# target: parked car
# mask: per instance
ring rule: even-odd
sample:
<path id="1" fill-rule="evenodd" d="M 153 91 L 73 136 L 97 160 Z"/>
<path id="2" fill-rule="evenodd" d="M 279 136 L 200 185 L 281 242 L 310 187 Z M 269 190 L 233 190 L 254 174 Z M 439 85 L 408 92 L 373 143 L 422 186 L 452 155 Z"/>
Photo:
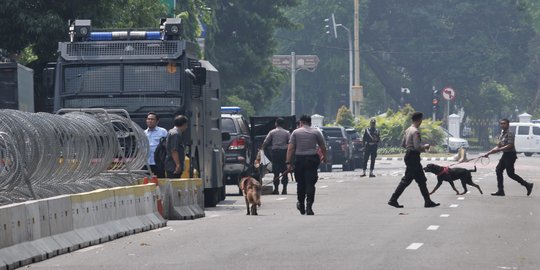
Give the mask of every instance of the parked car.
<path id="1" fill-rule="evenodd" d="M 223 140 L 222 144 L 225 155 L 225 161 L 223 170 L 224 180 L 227 185 L 238 185 L 241 174 L 248 171 L 251 165 L 252 155 L 252 142 L 250 136 L 250 132 L 248 123 L 242 115 L 240 107 L 221 107 L 221 131 L 230 135 L 229 140 Z"/>
<path id="2" fill-rule="evenodd" d="M 356 169 L 357 168 L 361 168 L 362 166 L 364 155 L 364 144 L 361 136 L 357 130 L 353 128 L 346 128 L 346 133 L 347 137 L 351 143 L 352 145 L 352 163 L 353 165 L 352 170 Z"/>
<path id="3" fill-rule="evenodd" d="M 449 152 L 456 152 L 462 147 L 466 149 L 470 148 L 469 147 L 469 144 L 467 140 L 462 138 L 455 137 L 447 130 L 441 127 L 442 132 L 443 130 L 444 136 L 442 146 L 447 148 Z"/>
<path id="4" fill-rule="evenodd" d="M 325 168 L 321 168 L 321 172 L 324 169 L 331 171 L 331 166 L 334 164 L 342 164 L 343 171 L 349 171 L 354 169 L 352 162 L 352 143 L 348 138 L 344 127 L 336 126 L 325 126 L 319 127 L 327 143 L 327 148 L 331 155 L 331 159 L 326 164 Z"/>
<path id="5" fill-rule="evenodd" d="M 531 156 L 535 153 L 540 153 L 540 124 L 519 122 L 512 122 L 509 127 L 510 131 L 512 131 L 515 135 L 515 139 L 514 143 L 516 151 L 519 153 L 524 153 L 525 156 Z"/>

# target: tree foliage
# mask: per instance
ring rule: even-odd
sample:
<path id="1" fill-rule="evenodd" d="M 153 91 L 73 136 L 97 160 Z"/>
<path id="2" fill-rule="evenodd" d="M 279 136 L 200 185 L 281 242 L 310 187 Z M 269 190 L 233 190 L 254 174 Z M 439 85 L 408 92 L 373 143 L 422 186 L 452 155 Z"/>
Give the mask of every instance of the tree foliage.
<path id="1" fill-rule="evenodd" d="M 351 111 L 347 108 L 348 107 L 343 106 L 341 107 L 340 107 L 337 113 L 336 120 L 336 124 L 347 127 L 352 126 L 353 126 L 354 122 L 354 118 Z"/>

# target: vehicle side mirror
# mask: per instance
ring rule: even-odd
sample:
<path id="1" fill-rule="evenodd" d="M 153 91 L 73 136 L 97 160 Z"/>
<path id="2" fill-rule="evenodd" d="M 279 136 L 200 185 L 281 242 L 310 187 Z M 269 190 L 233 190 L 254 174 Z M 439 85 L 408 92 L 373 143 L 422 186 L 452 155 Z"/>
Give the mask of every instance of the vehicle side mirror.
<path id="1" fill-rule="evenodd" d="M 185 69 L 185 73 L 193 80 L 193 84 L 195 85 L 202 86 L 206 84 L 206 68 L 202 67 L 195 67 L 192 69 Z"/>
<path id="2" fill-rule="evenodd" d="M 230 133 L 226 132 L 222 132 L 222 141 L 227 141 L 231 139 Z"/>

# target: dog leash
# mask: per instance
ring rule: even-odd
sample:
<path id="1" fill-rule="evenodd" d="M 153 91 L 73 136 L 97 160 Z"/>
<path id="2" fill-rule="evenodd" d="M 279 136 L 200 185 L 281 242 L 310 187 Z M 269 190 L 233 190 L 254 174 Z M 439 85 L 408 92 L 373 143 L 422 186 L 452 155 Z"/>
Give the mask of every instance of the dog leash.
<path id="1" fill-rule="evenodd" d="M 475 158 L 474 158 L 457 162 L 449 165 L 447 166 L 450 167 L 459 164 L 463 163 L 467 163 L 474 160 L 474 164 L 476 167 L 476 165 L 480 160 L 480 164 L 484 166 L 488 165 L 490 162 L 490 161 L 489 157 L 480 156 Z"/>

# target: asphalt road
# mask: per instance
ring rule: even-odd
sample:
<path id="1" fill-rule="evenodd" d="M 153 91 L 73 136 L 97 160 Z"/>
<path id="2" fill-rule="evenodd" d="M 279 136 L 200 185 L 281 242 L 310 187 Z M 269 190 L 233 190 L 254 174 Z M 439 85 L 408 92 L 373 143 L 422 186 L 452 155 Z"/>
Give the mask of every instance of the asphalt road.
<path id="1" fill-rule="evenodd" d="M 540 181 L 539 156 L 528 157 L 520 156 L 516 165 L 516 172 L 535 185 L 532 195 L 527 198 L 525 189 L 510 179 L 505 178 L 506 197 L 493 197 L 488 194 L 496 190 L 494 167 L 499 159 L 495 154 L 488 165 L 478 164 L 478 171 L 472 175 L 484 192 L 484 196 L 471 186 L 467 195 L 457 196 L 446 182 L 431 198 L 441 204 L 440 208 L 423 208 L 423 201 L 415 181 L 410 185 L 398 201 L 406 207 L 398 210 L 386 204 L 404 171 L 403 160 L 377 160 L 376 178 L 359 178 L 360 171 L 344 172 L 337 168 L 331 173 L 320 173 L 314 210 L 316 216 L 301 216 L 295 208 L 296 190 L 294 183 L 290 185 L 289 195 L 264 195 L 258 216 L 246 216 L 243 197 L 231 195 L 237 192 L 236 187 L 229 187 L 230 197 L 215 208 L 206 208 L 206 218 L 189 221 L 169 221 L 168 227 L 115 240 L 27 266 L 30 269 L 267 269 L 540 269 L 540 218 Z M 428 189 L 432 189 L 435 184 L 435 175 L 428 175 Z M 423 161 L 424 165 L 428 163 L 447 165 L 453 163 L 446 161 Z M 466 163 L 458 166 L 469 168 L 473 165 Z M 461 190 L 461 185 L 456 182 L 456 187 Z"/>

